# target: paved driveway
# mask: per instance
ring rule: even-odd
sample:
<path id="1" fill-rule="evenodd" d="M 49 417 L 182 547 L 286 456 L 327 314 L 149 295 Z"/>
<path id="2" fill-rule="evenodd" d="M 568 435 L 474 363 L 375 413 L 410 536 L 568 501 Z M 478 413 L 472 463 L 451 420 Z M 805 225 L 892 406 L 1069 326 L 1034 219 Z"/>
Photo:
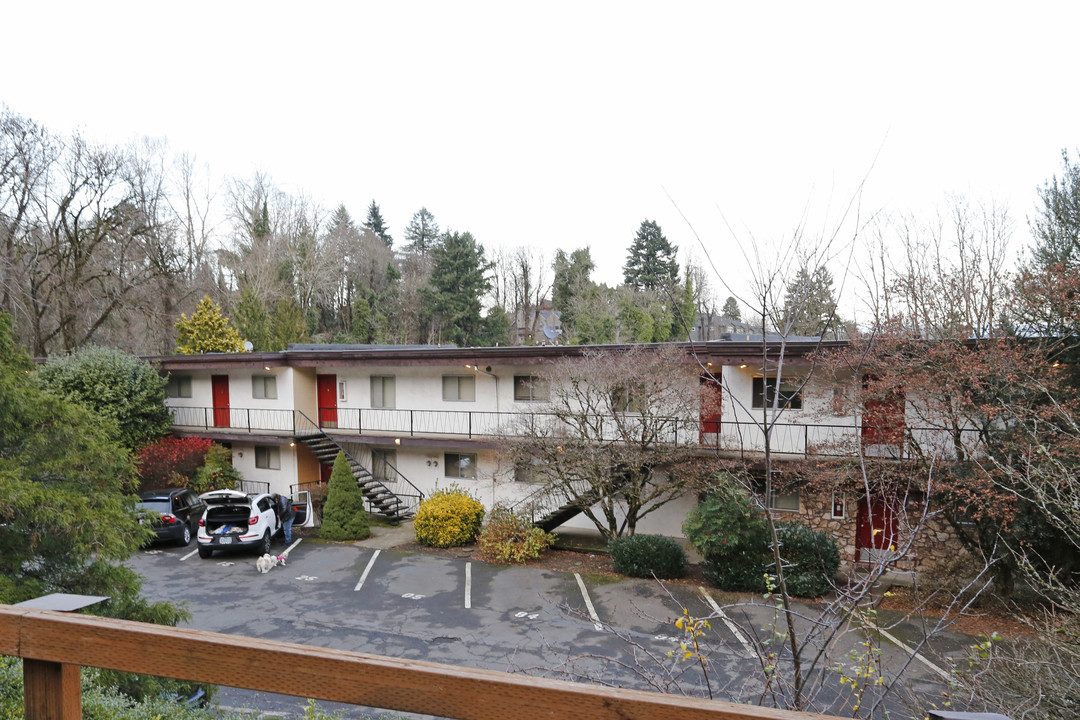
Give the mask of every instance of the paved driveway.
<path id="1" fill-rule="evenodd" d="M 497 670 L 552 676 L 590 676 L 628 687 L 649 686 L 636 667 L 676 664 L 665 655 L 678 646 L 680 633 L 672 624 L 685 608 L 698 617 L 714 613 L 715 593 L 685 585 L 662 586 L 652 581 L 624 580 L 470 562 L 466 559 L 402 552 L 395 549 L 308 541 L 293 543 L 285 565 L 259 575 L 253 554 L 235 553 L 200 559 L 193 548 L 157 548 L 137 554 L 128 563 L 146 578 L 145 592 L 154 599 L 184 602 L 192 616 L 189 627 L 225 633 Z M 757 664 L 744 643 L 768 626 L 772 616 L 766 608 L 729 609 L 730 623 L 715 618 L 705 640 L 712 650 L 712 688 L 754 686 Z M 304 701 L 223 688 L 217 702 L 230 707 L 253 705 L 272 713 L 297 712 Z M 701 683 L 700 671 L 684 664 L 681 681 L 693 687 Z M 888 662 L 904 662 L 909 656 L 898 649 L 889 652 Z M 920 667 L 921 676 L 934 681 L 933 672 Z M 348 706 L 346 718 L 364 713 Z M 288 668 L 270 668 L 268 672 L 288 673 Z"/>

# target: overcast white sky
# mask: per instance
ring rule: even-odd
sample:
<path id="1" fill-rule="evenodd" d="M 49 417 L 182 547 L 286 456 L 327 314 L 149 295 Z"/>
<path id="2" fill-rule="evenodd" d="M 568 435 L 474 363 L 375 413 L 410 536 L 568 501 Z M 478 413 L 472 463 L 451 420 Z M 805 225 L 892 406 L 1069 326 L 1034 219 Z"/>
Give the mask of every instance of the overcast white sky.
<path id="1" fill-rule="evenodd" d="M 547 251 L 591 246 L 599 281 L 618 283 L 627 248 L 642 219 L 655 219 L 681 251 L 698 246 L 672 198 L 692 222 L 726 279 L 737 285 L 748 270 L 739 243 L 775 241 L 792 231 L 809 209 L 811 231 L 832 226 L 865 176 L 861 213 L 924 211 L 944 202 L 948 193 L 1009 204 L 1016 223 L 1016 246 L 1025 242 L 1037 186 L 1060 170 L 1060 150 L 1080 146 L 1080 96 L 1075 87 L 1075 31 L 1080 25 L 1080 2 L 1051 3 L 389 2 L 38 2 L 6 4 L 0 102 L 57 130 L 81 129 L 90 137 L 118 142 L 142 135 L 167 138 L 172 149 L 194 152 L 218 174 L 246 177 L 261 169 L 285 190 L 308 195 L 329 209 L 341 202 L 361 221 L 372 198 L 378 202 L 396 240 L 421 204 L 445 227 L 471 231 L 487 248 L 533 245 Z"/>

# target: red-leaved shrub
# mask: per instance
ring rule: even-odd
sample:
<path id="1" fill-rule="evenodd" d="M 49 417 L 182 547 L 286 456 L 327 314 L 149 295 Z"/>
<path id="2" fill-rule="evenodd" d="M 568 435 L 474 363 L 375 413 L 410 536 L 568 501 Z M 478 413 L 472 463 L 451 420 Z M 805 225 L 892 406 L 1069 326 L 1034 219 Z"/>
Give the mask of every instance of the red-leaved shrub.
<path id="1" fill-rule="evenodd" d="M 195 437 L 178 438 L 169 436 L 145 446 L 136 453 L 136 461 L 141 479 L 141 488 L 146 489 L 158 489 L 171 485 L 185 484 L 193 478 L 196 472 L 204 463 L 206 455 L 213 443 L 210 439 Z"/>

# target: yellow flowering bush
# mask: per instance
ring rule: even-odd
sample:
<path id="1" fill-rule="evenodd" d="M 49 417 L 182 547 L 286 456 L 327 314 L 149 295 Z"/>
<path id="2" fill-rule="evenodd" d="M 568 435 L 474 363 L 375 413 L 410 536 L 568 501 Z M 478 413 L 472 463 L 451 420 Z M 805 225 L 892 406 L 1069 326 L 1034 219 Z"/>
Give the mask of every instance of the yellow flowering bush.
<path id="1" fill-rule="evenodd" d="M 420 504 L 414 519 L 414 527 L 417 543 L 435 547 L 450 547 L 463 545 L 472 541 L 479 533 L 485 512 L 484 506 L 456 484 L 447 488 L 437 490 Z"/>

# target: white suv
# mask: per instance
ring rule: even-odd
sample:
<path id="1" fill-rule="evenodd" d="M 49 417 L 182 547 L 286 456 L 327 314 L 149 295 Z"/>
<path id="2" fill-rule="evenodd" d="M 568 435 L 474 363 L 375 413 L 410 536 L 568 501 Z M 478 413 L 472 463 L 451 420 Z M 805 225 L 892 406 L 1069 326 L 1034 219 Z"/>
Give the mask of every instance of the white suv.
<path id="1" fill-rule="evenodd" d="M 208 507 L 199 522 L 198 539 L 198 551 L 201 558 L 210 558 L 216 549 L 240 547 L 254 547 L 259 555 L 270 552 L 271 540 L 280 528 L 272 497 L 266 493 L 248 494 L 233 490 L 216 490 L 200 494 L 201 499 Z"/>

